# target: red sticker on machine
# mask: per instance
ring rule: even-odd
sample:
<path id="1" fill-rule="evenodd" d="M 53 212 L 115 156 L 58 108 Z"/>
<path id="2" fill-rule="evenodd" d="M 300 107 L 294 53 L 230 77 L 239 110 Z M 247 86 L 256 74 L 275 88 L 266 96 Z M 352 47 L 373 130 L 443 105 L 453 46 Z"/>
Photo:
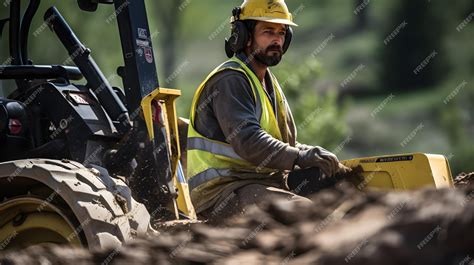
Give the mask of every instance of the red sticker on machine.
<path id="1" fill-rule="evenodd" d="M 146 60 L 148 63 L 152 63 L 153 61 L 153 56 L 152 49 L 149 47 L 144 47 L 144 51 Z"/>

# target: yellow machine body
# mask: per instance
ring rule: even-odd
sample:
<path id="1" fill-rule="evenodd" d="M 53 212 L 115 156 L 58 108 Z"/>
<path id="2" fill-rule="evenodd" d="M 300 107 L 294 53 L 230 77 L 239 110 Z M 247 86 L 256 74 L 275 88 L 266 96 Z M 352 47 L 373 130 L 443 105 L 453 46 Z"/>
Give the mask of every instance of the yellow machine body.
<path id="1" fill-rule="evenodd" d="M 445 157 L 441 155 L 420 153 L 408 153 L 410 154 L 387 155 L 352 159 L 341 161 L 344 165 L 353 168 L 359 167 L 362 171 L 360 174 L 363 178 L 355 185 L 362 190 L 372 189 L 393 190 L 411 190 L 426 187 L 433 187 L 437 188 L 454 187 L 453 180 L 448 161 Z"/>

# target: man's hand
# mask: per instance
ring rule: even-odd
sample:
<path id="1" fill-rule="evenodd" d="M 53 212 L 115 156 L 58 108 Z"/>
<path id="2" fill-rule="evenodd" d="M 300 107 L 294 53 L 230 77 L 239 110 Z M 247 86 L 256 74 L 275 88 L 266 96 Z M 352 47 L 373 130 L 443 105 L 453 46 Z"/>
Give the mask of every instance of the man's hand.
<path id="1" fill-rule="evenodd" d="M 349 173 L 352 172 L 352 169 L 346 166 L 339 162 L 339 167 L 337 173 L 337 174 L 341 174 L 344 175 Z"/>
<path id="2" fill-rule="evenodd" d="M 295 164 L 304 169 L 310 167 L 316 167 L 320 168 L 321 172 L 327 176 L 325 177 L 331 177 L 339 173 L 345 173 L 350 171 L 350 169 L 341 164 L 338 159 L 334 154 L 323 148 L 318 146 L 316 146 L 307 150 L 300 150 Z"/>

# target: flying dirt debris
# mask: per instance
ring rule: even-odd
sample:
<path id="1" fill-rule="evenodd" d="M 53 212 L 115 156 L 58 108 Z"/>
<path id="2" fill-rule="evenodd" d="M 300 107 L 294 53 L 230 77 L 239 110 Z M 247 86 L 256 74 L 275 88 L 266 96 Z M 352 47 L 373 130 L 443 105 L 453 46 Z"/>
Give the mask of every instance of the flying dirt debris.
<path id="1" fill-rule="evenodd" d="M 270 202 L 261 209 L 253 208 L 241 215 L 228 220 L 220 226 L 211 226 L 205 223 L 179 224 L 164 229 L 159 236 L 139 239 L 120 248 L 89 252 L 85 249 L 54 245 L 33 246 L 19 251 L 0 252 L 0 264 L 108 264 L 200 264 L 205 263 L 224 264 L 388 264 L 469 264 L 473 257 L 474 231 L 474 173 L 458 175 L 454 180 L 460 185 L 455 189 L 425 189 L 407 192 L 374 192 L 362 193 L 351 184 L 344 181 L 339 183 L 335 187 L 321 191 L 312 197 L 317 207 L 310 207 L 293 202 L 283 200 Z"/>

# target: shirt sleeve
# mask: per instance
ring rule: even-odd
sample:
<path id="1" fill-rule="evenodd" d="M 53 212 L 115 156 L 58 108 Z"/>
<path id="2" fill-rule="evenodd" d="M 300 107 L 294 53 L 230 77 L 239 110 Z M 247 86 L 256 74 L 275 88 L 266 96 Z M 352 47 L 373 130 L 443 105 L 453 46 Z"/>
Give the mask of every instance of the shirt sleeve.
<path id="1" fill-rule="evenodd" d="M 265 167 L 284 170 L 286 169 L 291 170 L 298 155 L 298 149 L 273 137 L 261 128 L 259 122 L 256 112 L 255 98 L 248 80 L 244 74 L 231 70 L 227 70 L 215 76 L 215 80 L 211 85 L 214 97 L 212 100 L 212 109 L 227 142 L 232 145 L 235 152 L 244 159 L 259 167 Z"/>

